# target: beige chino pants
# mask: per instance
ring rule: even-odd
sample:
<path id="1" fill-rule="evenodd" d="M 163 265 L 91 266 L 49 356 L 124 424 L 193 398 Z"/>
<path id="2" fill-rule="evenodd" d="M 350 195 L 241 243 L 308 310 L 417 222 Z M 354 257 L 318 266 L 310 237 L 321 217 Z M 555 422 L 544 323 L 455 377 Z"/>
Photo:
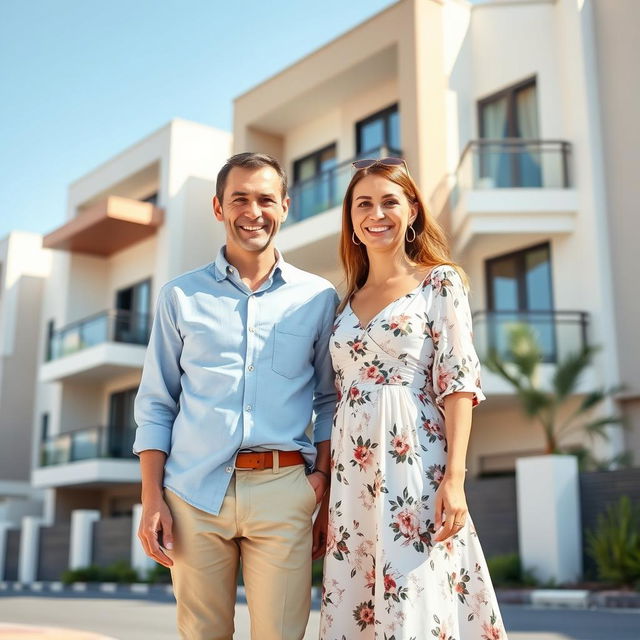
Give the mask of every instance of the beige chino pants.
<path id="1" fill-rule="evenodd" d="M 215 516 L 193 507 L 169 490 L 165 490 L 165 499 L 173 515 L 174 550 L 166 553 L 175 561 L 171 571 L 177 605 L 177 618 L 180 635 L 184 640 L 231 640 L 233 636 L 237 578 L 240 558 L 251 621 L 251 640 L 302 640 L 310 612 L 312 516 L 316 503 L 315 494 L 306 477 L 303 464 L 289 467 L 259 470 L 236 470 L 230 484 L 219 515 Z"/>

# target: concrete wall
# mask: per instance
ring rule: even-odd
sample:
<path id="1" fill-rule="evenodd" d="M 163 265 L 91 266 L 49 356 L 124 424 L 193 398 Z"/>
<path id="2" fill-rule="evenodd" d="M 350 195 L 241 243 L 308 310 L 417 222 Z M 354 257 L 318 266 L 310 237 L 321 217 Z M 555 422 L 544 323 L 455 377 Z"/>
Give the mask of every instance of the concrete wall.
<path id="1" fill-rule="evenodd" d="M 640 297 L 629 293 L 629 275 L 637 272 L 637 240 L 640 235 L 640 218 L 637 211 L 640 200 L 640 182 L 637 178 L 637 151 L 640 146 L 640 131 L 637 121 L 640 110 L 640 86 L 633 61 L 637 58 L 637 35 L 640 29 L 640 7 L 635 0 L 618 0 L 612 3 L 605 0 L 587 0 L 587 10 L 591 8 L 594 17 L 596 52 L 596 65 L 601 113 L 600 123 L 602 130 L 608 225 L 613 277 L 610 282 L 615 313 L 615 342 L 617 346 L 621 380 L 627 388 L 621 403 L 630 428 L 626 435 L 627 447 L 636 452 L 636 464 L 640 464 L 640 348 L 637 336 L 637 326 L 640 315 Z"/>
<path id="2" fill-rule="evenodd" d="M 14 493 L 18 496 L 17 483 L 23 483 L 22 494 L 27 496 L 32 492 L 28 485 L 30 470 L 35 387 L 34 382 L 37 375 L 38 339 L 40 335 L 40 324 L 39 320 L 44 280 L 49 275 L 51 264 L 50 253 L 41 249 L 41 237 L 37 234 L 13 232 L 0 243 L 0 478 L 0 496 L 2 491 L 2 480 L 14 483 Z"/>

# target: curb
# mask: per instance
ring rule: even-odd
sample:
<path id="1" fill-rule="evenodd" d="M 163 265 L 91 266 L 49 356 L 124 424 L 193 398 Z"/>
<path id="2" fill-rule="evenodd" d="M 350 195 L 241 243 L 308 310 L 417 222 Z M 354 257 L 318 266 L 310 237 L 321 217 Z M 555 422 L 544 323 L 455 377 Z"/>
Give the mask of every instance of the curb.
<path id="1" fill-rule="evenodd" d="M 540 608 L 577 609 L 602 608 L 625 608 L 640 609 L 640 592 L 620 591 L 596 591 L 564 589 L 527 589 L 520 590 L 496 589 L 496 593 L 499 603 L 529 605 Z"/>
<path id="2" fill-rule="evenodd" d="M 640 609 L 640 592 L 620 591 L 605 591 L 593 592 L 586 590 L 556 589 L 495 589 L 499 604 L 527 605 L 539 608 L 574 609 L 607 608 Z M 143 596 L 160 595 L 173 596 L 173 588 L 171 584 L 158 584 L 136 583 L 127 584 L 109 583 L 75 583 L 68 585 L 58 582 L 47 582 L 43 581 L 27 583 L 0 581 L 0 592 L 35 593 L 42 594 L 51 593 L 86 594 L 95 593 Z M 311 592 L 312 601 L 316 602 L 320 600 L 322 593 L 321 587 L 312 587 Z M 246 591 L 244 586 L 238 586 L 237 597 L 246 601 Z"/>

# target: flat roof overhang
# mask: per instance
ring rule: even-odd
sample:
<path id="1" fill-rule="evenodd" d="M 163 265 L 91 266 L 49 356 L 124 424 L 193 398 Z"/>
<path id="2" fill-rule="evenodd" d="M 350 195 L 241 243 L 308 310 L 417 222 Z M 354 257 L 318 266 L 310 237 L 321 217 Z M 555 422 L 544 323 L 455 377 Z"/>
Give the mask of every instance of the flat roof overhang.
<path id="1" fill-rule="evenodd" d="M 45 236 L 43 240 L 43 248 L 55 249 L 106 257 L 154 235 L 164 219 L 164 211 L 150 203 L 117 196 L 111 196 L 93 205 L 65 224 Z"/>

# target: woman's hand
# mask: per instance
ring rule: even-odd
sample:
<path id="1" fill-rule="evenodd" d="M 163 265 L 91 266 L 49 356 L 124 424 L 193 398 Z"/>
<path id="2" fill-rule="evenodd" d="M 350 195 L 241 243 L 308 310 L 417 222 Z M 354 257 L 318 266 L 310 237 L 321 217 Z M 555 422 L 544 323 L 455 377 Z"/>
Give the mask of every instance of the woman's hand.
<path id="1" fill-rule="evenodd" d="M 468 511 L 464 489 L 464 477 L 460 478 L 452 478 L 445 475 L 435 494 L 435 526 L 436 534 L 434 538 L 434 542 L 440 542 L 459 532 L 465 526 Z"/>

